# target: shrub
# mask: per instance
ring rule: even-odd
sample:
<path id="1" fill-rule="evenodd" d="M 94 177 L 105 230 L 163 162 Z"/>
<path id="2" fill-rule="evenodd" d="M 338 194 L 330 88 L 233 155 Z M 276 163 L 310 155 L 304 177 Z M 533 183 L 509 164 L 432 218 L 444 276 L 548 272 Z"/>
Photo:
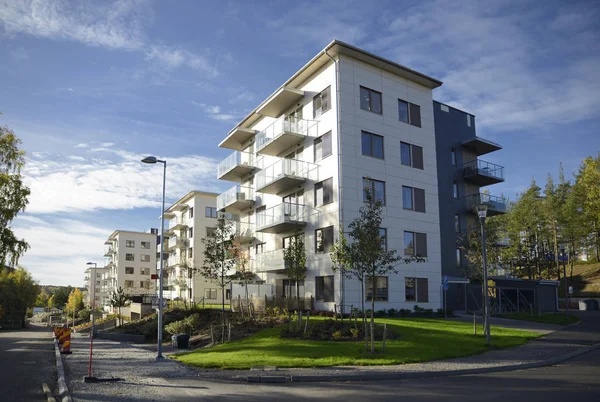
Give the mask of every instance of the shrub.
<path id="1" fill-rule="evenodd" d="M 399 311 L 399 315 L 403 317 L 409 316 L 411 314 L 411 310 L 409 309 L 400 309 Z"/>
<path id="2" fill-rule="evenodd" d="M 398 315 L 398 310 L 397 310 L 393 308 L 390 309 L 389 308 L 387 312 L 389 317 L 397 317 Z"/>
<path id="3" fill-rule="evenodd" d="M 424 309 L 423 314 L 426 317 L 433 317 L 434 315 L 433 309 Z"/>
<path id="4" fill-rule="evenodd" d="M 302 332 L 287 328 L 283 329 L 280 333 L 280 338 L 297 338 L 302 337 L 315 340 L 332 341 L 354 341 L 364 336 L 363 329 L 354 327 L 354 323 L 329 320 L 318 322 L 310 325 L 306 335 Z M 380 324 L 375 327 L 375 335 L 376 339 L 381 339 L 383 335 L 383 328 Z M 394 339 L 398 336 L 388 327 L 387 339 Z M 368 329 L 369 333 L 366 335 L 370 335 L 370 329 Z"/>
<path id="5" fill-rule="evenodd" d="M 189 324 L 188 320 L 184 319 L 185 320 L 176 321 L 169 324 L 164 327 L 165 331 L 171 335 L 173 335 L 183 333 L 189 334 L 192 332 L 192 328 Z"/>
<path id="6" fill-rule="evenodd" d="M 425 311 L 425 309 L 417 305 L 415 305 L 414 308 L 414 312 L 417 313 L 421 313 Z"/>
<path id="7" fill-rule="evenodd" d="M 199 313 L 195 313 L 193 314 L 192 314 L 186 318 L 184 320 L 190 328 L 192 332 L 196 332 L 200 330 L 202 323 L 202 321 Z"/>
<path id="8" fill-rule="evenodd" d="M 335 340 L 341 340 L 344 336 L 341 331 L 337 331 L 332 333 L 332 338 Z"/>
<path id="9" fill-rule="evenodd" d="M 351 333 L 352 337 L 356 339 L 359 338 L 360 334 L 360 330 L 357 328 L 352 327 L 352 328 L 349 329 L 350 333 Z"/>
<path id="10" fill-rule="evenodd" d="M 387 312 L 386 309 L 381 309 L 383 310 L 378 310 L 374 313 L 374 317 L 378 318 L 382 318 L 387 316 Z"/>

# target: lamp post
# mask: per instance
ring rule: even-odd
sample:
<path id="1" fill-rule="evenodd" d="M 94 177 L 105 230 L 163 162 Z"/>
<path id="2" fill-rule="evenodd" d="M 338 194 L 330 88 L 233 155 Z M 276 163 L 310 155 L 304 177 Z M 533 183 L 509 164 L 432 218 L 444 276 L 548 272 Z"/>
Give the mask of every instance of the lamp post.
<path id="1" fill-rule="evenodd" d="M 565 304 L 565 312 L 567 319 L 569 316 L 569 302 L 568 283 L 566 273 L 566 263 L 565 259 L 566 255 L 565 250 L 565 244 L 560 243 L 560 248 L 563 261 L 563 274 L 564 282 Z"/>
<path id="2" fill-rule="evenodd" d="M 485 221 L 487 214 L 487 205 L 483 204 L 477 207 L 477 212 L 479 217 L 481 228 L 482 244 L 483 266 L 483 281 L 484 303 L 484 313 L 485 317 L 484 326 L 484 331 L 486 335 L 486 344 L 490 346 L 490 319 L 488 286 L 487 267 L 487 258 L 485 225 Z"/>
<path id="3" fill-rule="evenodd" d="M 161 244 L 160 248 L 159 283 L 159 295 L 158 318 L 157 349 L 157 355 L 156 360 L 163 360 L 162 351 L 162 339 L 163 305 L 163 267 L 164 261 L 163 257 L 164 253 L 164 221 L 165 199 L 166 170 L 167 164 L 166 160 L 160 160 L 153 156 L 149 156 L 141 160 L 144 163 L 150 164 L 163 163 L 163 169 L 162 203 L 161 214 L 161 231 L 160 240 Z"/>
<path id="4" fill-rule="evenodd" d="M 95 326 L 95 293 L 96 273 L 97 263 L 93 262 L 87 262 L 86 265 L 92 265 L 94 266 L 92 270 L 92 279 L 90 282 L 90 284 L 92 288 L 92 300 L 91 304 L 92 310 L 92 328 L 91 335 L 92 339 L 94 337 L 96 333 Z"/>

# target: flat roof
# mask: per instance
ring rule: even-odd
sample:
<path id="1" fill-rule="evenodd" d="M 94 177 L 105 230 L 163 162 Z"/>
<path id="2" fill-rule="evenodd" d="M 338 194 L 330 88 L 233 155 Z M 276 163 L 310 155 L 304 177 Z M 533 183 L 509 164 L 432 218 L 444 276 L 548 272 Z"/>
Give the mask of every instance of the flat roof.
<path id="1" fill-rule="evenodd" d="M 171 209 L 175 206 L 182 203 L 187 201 L 197 195 L 203 195 L 215 198 L 220 194 L 217 193 L 209 192 L 198 190 L 192 190 L 183 196 L 178 200 L 167 208 L 164 212 L 170 212 Z"/>
<path id="2" fill-rule="evenodd" d="M 123 233 L 139 235 L 156 236 L 157 236 L 157 234 L 144 232 L 140 232 L 127 230 L 115 230 L 108 238 L 108 240 L 114 240 L 118 234 Z"/>

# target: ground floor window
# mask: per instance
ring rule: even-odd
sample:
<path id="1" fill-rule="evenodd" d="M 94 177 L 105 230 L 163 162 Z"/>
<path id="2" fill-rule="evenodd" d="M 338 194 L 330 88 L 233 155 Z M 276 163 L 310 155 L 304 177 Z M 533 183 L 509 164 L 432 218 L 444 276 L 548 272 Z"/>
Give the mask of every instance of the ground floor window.
<path id="1" fill-rule="evenodd" d="M 369 301 L 373 298 L 373 294 L 376 301 L 388 301 L 388 277 L 383 276 L 375 277 L 374 286 L 371 278 L 367 278 L 366 283 L 366 300 Z"/>
<path id="2" fill-rule="evenodd" d="M 217 289 L 215 288 L 211 289 L 205 289 L 205 294 L 204 298 L 207 299 L 217 299 Z"/>
<path id="3" fill-rule="evenodd" d="M 296 281 L 292 280 L 284 279 L 283 282 L 283 297 L 296 298 L 297 293 L 296 290 Z M 304 284 L 304 280 L 298 281 L 299 289 L 299 294 L 300 298 L 303 298 L 305 293 Z"/>
<path id="4" fill-rule="evenodd" d="M 408 302 L 428 302 L 428 278 L 413 278 L 405 277 L 405 300 Z"/>
<path id="5" fill-rule="evenodd" d="M 334 275 L 331 276 L 321 276 L 315 277 L 316 287 L 316 300 L 323 302 L 334 302 Z"/>
<path id="6" fill-rule="evenodd" d="M 231 290 L 229 289 L 225 289 L 225 299 L 227 300 L 231 299 Z"/>

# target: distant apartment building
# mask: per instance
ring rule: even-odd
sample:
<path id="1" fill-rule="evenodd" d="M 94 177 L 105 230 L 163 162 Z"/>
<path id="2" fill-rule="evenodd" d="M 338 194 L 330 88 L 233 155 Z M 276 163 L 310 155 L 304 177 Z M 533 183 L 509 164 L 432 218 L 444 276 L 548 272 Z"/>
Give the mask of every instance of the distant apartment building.
<path id="1" fill-rule="evenodd" d="M 438 192 L 438 173 L 432 90 L 440 86 L 440 81 L 342 42 L 333 41 L 251 112 L 229 132 L 219 146 L 234 151 L 218 165 L 218 178 L 236 183 L 217 199 L 217 209 L 236 214 L 239 238 L 257 276 L 256 282 L 273 285 L 277 297 L 295 295 L 296 284 L 284 275 L 283 252 L 297 234 L 305 237 L 308 270 L 306 279 L 298 283 L 302 297 L 314 297 L 316 309 L 333 310 L 335 304 L 359 306 L 362 300 L 376 299 L 375 308 L 440 308 L 442 265 Z M 346 229 L 366 200 L 364 190 L 369 183 L 375 189 L 375 197 L 384 203 L 381 233 L 388 249 L 396 249 L 400 257 L 425 256 L 426 262 L 399 265 L 397 274 L 378 277 L 374 283 L 367 282 L 362 295 L 359 280 L 344 279 L 333 271 L 329 253 L 341 227 Z"/>
<path id="2" fill-rule="evenodd" d="M 86 298 L 86 303 L 88 306 L 92 306 L 93 297 L 95 301 L 95 305 L 101 308 L 104 307 L 107 296 L 104 276 L 108 271 L 109 269 L 105 267 L 92 268 L 85 269 L 85 275 L 84 280 L 87 291 Z"/>
<path id="3" fill-rule="evenodd" d="M 104 288 L 104 304 L 105 310 L 110 310 L 108 301 L 112 292 L 121 287 L 127 295 L 146 295 L 155 294 L 155 280 L 150 276 L 156 273 L 156 258 L 157 229 L 151 229 L 149 233 L 118 230 L 114 231 L 105 242 L 106 248 L 104 256 L 108 259 L 102 279 Z"/>
<path id="4" fill-rule="evenodd" d="M 164 247 L 165 259 L 163 279 L 163 296 L 171 300 L 192 300 L 197 303 L 202 302 L 211 304 L 221 303 L 222 299 L 220 288 L 215 284 L 206 280 L 198 273 L 204 262 L 204 245 L 202 241 L 217 224 L 216 193 L 197 191 L 191 191 L 166 209 L 165 216 L 165 232 Z M 160 243 L 157 248 L 157 255 L 160 251 Z M 225 298 L 229 298 L 229 288 Z"/>

